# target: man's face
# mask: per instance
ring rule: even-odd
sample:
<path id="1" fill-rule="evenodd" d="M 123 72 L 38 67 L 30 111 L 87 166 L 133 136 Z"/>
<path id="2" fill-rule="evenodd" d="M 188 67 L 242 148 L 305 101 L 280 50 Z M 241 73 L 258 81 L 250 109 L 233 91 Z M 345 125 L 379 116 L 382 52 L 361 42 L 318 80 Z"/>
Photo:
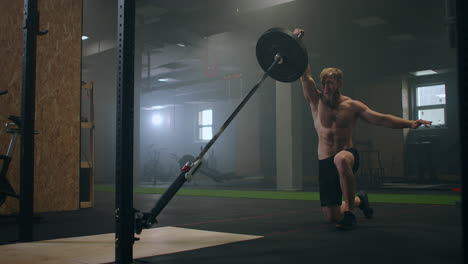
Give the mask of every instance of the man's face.
<path id="1" fill-rule="evenodd" d="M 342 85 L 342 83 L 340 80 L 336 80 L 333 76 L 329 75 L 328 75 L 323 78 L 321 83 L 324 97 L 328 102 L 333 103 L 338 99 L 340 93 L 339 91 Z"/>

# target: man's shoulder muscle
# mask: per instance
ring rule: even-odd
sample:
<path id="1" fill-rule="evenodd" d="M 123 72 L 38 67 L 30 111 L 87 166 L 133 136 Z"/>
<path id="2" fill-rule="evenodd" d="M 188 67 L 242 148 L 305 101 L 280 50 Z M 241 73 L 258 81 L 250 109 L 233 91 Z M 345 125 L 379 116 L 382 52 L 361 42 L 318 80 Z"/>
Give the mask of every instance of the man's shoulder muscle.
<path id="1" fill-rule="evenodd" d="M 347 98 L 346 103 L 355 110 L 355 111 L 360 112 L 364 111 L 367 107 L 365 104 L 360 101 L 352 99 L 348 97 Z"/>

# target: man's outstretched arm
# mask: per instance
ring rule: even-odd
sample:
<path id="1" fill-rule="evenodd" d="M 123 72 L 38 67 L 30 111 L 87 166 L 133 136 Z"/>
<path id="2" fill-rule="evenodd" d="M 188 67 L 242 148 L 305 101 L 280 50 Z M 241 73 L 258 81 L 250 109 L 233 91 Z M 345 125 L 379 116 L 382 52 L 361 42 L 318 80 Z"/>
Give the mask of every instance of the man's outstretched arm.
<path id="1" fill-rule="evenodd" d="M 358 112 L 361 118 L 370 123 L 375 125 L 382 126 L 390 128 L 410 128 L 415 129 L 422 125 L 426 126 L 426 127 L 432 124 L 432 121 L 420 120 L 408 120 L 388 114 L 383 114 L 375 111 L 371 109 L 367 106 L 361 102 L 355 100 L 356 105 L 359 109 Z"/>

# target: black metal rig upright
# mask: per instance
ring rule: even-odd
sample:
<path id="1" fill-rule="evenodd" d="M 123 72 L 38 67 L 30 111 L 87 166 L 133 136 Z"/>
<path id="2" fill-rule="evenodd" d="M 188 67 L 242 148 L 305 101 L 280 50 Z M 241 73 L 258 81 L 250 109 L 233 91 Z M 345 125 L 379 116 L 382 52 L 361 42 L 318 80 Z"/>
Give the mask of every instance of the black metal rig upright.
<path id="1" fill-rule="evenodd" d="M 133 245 L 135 240 L 134 233 L 134 217 L 135 213 L 133 207 L 133 132 L 134 98 L 134 63 L 135 41 L 135 0 L 119 0 L 118 3 L 117 57 L 118 66 L 117 77 L 117 103 L 116 138 L 116 204 L 115 208 L 116 230 L 115 253 L 115 263 L 120 264 L 128 264 L 133 262 Z"/>
<path id="2" fill-rule="evenodd" d="M 20 194 L 19 225 L 19 240 L 23 242 L 28 242 L 33 240 L 33 204 L 34 182 L 34 143 L 35 111 L 35 94 L 36 72 L 36 49 L 37 35 L 40 34 L 39 29 L 39 14 L 37 0 L 24 0 L 23 38 L 23 52 L 22 63 L 23 67 L 22 80 L 22 94 L 21 117 L 22 124 L 21 129 L 22 138 L 21 143 L 20 174 Z"/>

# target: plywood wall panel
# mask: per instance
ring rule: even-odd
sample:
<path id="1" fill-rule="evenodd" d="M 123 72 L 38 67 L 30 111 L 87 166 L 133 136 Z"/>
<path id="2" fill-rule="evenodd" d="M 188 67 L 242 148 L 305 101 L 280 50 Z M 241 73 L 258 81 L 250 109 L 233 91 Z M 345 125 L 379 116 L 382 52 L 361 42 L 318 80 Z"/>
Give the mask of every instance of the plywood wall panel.
<path id="1" fill-rule="evenodd" d="M 37 43 L 36 106 L 36 128 L 41 133 L 35 137 L 35 172 L 34 207 L 36 212 L 75 210 L 79 208 L 79 165 L 80 123 L 80 80 L 81 58 L 81 1 L 57 0 L 39 1 L 39 9 L 41 17 L 40 29 L 49 31 L 45 36 L 38 36 Z M 12 71 L 8 74 L 3 72 L 4 66 L 0 78 L 0 83 L 11 82 L 14 86 L 14 91 L 10 96 L 12 100 L 5 111 L 19 114 L 21 97 L 22 18 L 23 1 L 1 1 L 0 8 L 0 25 L 5 21 L 11 26 L 2 26 L 2 43 L 5 37 L 10 52 L 2 51 L 2 58 L 7 58 L 7 68 Z M 17 189 L 18 184 L 19 171 L 18 157 L 13 164 L 11 173 L 9 177 Z M 0 211 L 13 212 L 18 211 L 18 206 L 13 202 L 8 202 Z M 18 76 L 13 81 L 11 76 Z M 16 152 L 19 154 L 19 144 Z M 3 115 L 3 101 L 1 111 Z M 2 136 L 1 141 L 6 141 Z"/>
<path id="2" fill-rule="evenodd" d="M 0 132 L 0 153 L 4 154 L 8 146 L 9 134 L 6 134 L 3 126 L 6 121 L 5 117 L 12 115 L 20 115 L 21 107 L 22 62 L 22 23 L 23 1 L 0 1 L 0 89 L 8 89 L 9 93 L 0 97 Z M 9 167 L 8 178 L 14 189 L 18 192 L 19 180 L 19 141 L 18 141 L 12 162 Z M 18 211 L 19 205 L 18 201 L 15 199 L 8 198 L 5 204 L 0 207 L 0 214 L 12 214 Z"/>
<path id="3" fill-rule="evenodd" d="M 81 1 L 57 0 L 39 1 L 39 7 L 41 15 L 41 29 L 50 31 L 45 35 L 39 37 L 37 44 L 37 67 L 36 128 L 41 132 L 36 138 L 35 171 L 36 176 L 35 193 L 35 209 L 39 212 L 50 211 L 75 210 L 79 208 L 79 169 L 80 113 L 81 25 Z"/>

